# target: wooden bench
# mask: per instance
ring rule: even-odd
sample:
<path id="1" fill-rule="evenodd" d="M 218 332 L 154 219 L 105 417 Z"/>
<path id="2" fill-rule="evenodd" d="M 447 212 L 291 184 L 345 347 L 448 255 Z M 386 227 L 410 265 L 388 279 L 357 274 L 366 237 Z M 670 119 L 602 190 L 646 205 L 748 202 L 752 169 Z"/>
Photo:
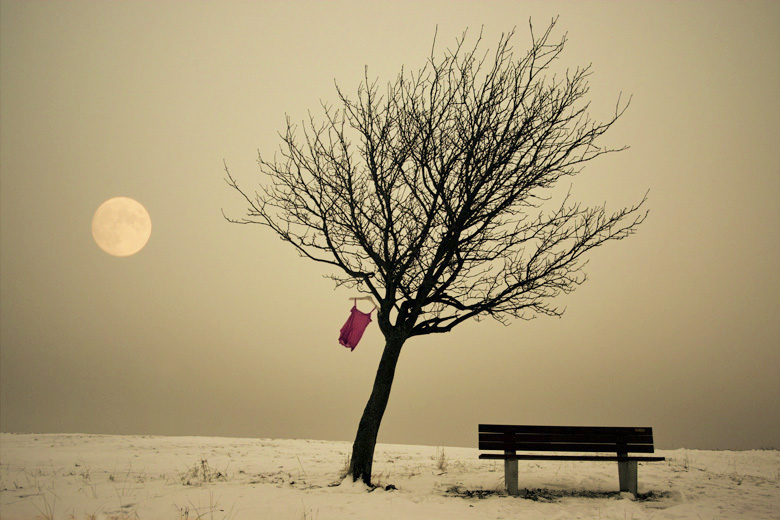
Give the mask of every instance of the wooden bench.
<path id="1" fill-rule="evenodd" d="M 481 453 L 479 459 L 503 459 L 505 463 L 505 481 L 508 494 L 518 495 L 518 473 L 517 460 L 607 461 L 617 461 L 618 465 L 620 491 L 627 491 L 637 495 L 637 461 L 663 461 L 665 457 L 649 456 L 633 456 L 629 453 L 654 453 L 652 428 L 622 427 L 588 427 L 508 425 L 479 424 L 479 450 L 500 451 L 501 453 Z M 548 452 L 589 453 L 589 455 L 551 454 Z M 517 454 L 518 451 L 531 452 L 547 452 L 543 454 Z M 598 453 L 615 453 L 615 455 L 598 455 Z"/>

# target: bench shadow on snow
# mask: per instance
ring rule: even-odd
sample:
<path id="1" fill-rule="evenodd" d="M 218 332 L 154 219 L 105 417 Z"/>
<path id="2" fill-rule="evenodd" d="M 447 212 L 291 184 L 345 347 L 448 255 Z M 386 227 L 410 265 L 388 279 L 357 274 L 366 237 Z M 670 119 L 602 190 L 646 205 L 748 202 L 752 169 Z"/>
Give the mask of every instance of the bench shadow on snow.
<path id="1" fill-rule="evenodd" d="M 555 502 L 565 498 L 619 499 L 624 495 L 620 491 L 563 490 L 559 489 L 537 488 L 533 489 L 520 490 L 520 494 L 515 498 L 544 502 Z M 485 489 L 465 489 L 459 486 L 452 486 L 445 491 L 446 495 L 458 496 L 464 498 L 475 498 L 482 499 L 494 496 L 508 496 L 505 492 L 501 491 Z M 638 502 L 661 502 L 674 499 L 674 493 L 667 491 L 651 491 L 647 493 L 641 493 L 632 498 Z"/>

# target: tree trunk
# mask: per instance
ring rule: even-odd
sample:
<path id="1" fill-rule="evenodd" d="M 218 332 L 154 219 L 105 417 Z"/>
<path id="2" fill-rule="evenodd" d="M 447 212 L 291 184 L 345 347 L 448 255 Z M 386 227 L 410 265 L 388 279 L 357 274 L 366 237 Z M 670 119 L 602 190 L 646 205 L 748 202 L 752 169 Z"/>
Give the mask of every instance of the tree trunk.
<path id="1" fill-rule="evenodd" d="M 388 402 L 396 366 L 405 338 L 388 337 L 379 365 L 371 395 L 364 410 L 353 446 L 349 472 L 355 482 L 360 479 L 370 487 L 374 451 L 379 427 Z"/>

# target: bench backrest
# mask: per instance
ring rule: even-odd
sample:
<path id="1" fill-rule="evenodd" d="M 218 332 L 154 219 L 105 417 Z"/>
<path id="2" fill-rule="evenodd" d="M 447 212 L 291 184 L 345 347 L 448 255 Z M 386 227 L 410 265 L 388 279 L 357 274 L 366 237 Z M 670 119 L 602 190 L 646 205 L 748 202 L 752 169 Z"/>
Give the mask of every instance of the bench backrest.
<path id="1" fill-rule="evenodd" d="M 634 453 L 654 453 L 652 427 L 602 427 L 556 426 L 507 425 L 479 424 L 479 450 L 524 451 L 589 452 L 609 452 L 621 454 Z"/>

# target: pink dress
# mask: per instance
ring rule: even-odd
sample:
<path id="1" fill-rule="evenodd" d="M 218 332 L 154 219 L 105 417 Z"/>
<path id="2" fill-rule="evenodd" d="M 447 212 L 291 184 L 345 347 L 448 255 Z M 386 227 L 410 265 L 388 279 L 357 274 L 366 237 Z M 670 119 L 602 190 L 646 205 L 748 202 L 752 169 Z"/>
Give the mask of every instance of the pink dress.
<path id="1" fill-rule="evenodd" d="M 371 321 L 371 316 L 373 309 L 368 313 L 364 313 L 357 308 L 355 303 L 346 322 L 340 330 L 339 343 L 344 346 L 352 350 L 356 347 L 362 336 L 366 328 Z"/>

